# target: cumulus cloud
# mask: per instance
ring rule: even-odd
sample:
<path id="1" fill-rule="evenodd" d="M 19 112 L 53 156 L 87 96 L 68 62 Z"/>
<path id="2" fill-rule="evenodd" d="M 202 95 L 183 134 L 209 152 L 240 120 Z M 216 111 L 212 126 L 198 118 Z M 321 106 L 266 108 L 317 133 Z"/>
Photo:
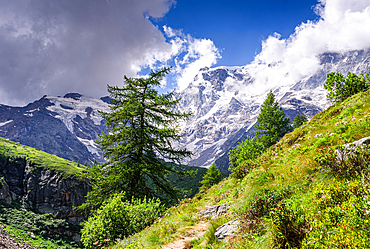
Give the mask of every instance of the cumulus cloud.
<path id="1" fill-rule="evenodd" d="M 185 35 L 181 30 L 175 30 L 169 27 L 165 26 L 164 31 L 168 38 L 169 38 L 172 45 L 172 54 L 176 56 L 174 62 L 174 66 L 175 78 L 177 85 L 177 89 L 180 91 L 184 89 L 192 82 L 194 78 L 201 68 L 210 67 L 218 62 L 216 61 L 221 58 L 220 51 L 210 39 L 196 39 L 189 35 Z"/>
<path id="2" fill-rule="evenodd" d="M 296 82 L 304 77 L 314 73 L 319 67 L 319 61 L 317 56 L 325 52 L 341 52 L 365 49 L 370 47 L 370 0 L 321 0 L 314 8 L 319 17 L 318 21 L 308 21 L 297 26 L 294 33 L 287 39 L 281 39 L 280 35 L 276 33 L 270 36 L 266 40 L 262 42 L 262 52 L 256 56 L 254 62 L 247 66 L 252 75 L 256 78 L 255 84 L 250 87 L 249 92 L 256 94 L 281 86 L 287 86 Z"/>
<path id="3" fill-rule="evenodd" d="M 106 84 L 119 85 L 122 81 L 123 74 L 133 78 L 144 67 L 149 67 L 159 62 L 164 62 L 170 59 L 172 55 L 172 45 L 167 42 L 163 34 L 148 18 L 162 18 L 176 2 L 172 0 L 151 0 L 129 1 L 112 0 L 66 1 L 32 0 L 14 1 L 0 0 L 0 96 L 2 104 L 21 105 L 35 100 L 45 94 L 52 95 L 61 95 L 73 91 L 97 97 L 106 94 Z"/>

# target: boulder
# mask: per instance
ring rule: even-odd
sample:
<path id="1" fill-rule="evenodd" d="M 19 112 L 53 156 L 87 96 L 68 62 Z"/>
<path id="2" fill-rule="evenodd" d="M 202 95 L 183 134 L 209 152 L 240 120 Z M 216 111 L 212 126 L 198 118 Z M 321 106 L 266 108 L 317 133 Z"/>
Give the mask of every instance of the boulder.
<path id="1" fill-rule="evenodd" d="M 222 205 L 216 205 L 211 207 L 204 210 L 199 213 L 199 218 L 206 217 L 212 217 L 212 219 L 214 219 L 219 216 L 220 216 L 228 211 L 228 210 L 231 206 L 232 205 L 224 204 Z"/>
<path id="2" fill-rule="evenodd" d="M 370 143 L 370 135 L 369 137 L 365 137 L 356 141 L 349 143 L 343 145 L 343 148 L 339 149 L 336 150 L 337 158 L 338 161 L 342 161 L 346 159 L 348 156 L 352 155 L 353 151 L 360 147 L 364 147 L 369 145 Z"/>
<path id="3" fill-rule="evenodd" d="M 217 241 L 220 241 L 228 237 L 232 236 L 238 231 L 240 223 L 239 220 L 236 219 L 224 224 L 216 229 L 214 234 L 217 239 Z"/>

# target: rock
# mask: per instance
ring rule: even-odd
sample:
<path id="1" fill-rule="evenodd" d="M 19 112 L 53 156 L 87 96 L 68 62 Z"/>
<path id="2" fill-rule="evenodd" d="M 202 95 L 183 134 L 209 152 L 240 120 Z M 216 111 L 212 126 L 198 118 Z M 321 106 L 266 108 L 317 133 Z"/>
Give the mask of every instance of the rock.
<path id="1" fill-rule="evenodd" d="M 219 227 L 215 230 L 215 234 L 214 234 L 217 239 L 217 241 L 220 241 L 226 238 L 227 237 L 233 236 L 233 234 L 237 232 L 239 228 L 240 223 L 239 220 L 235 219 Z"/>
<path id="2" fill-rule="evenodd" d="M 23 157 L 12 159 L 3 157 L 0 161 L 0 177 L 2 177 L 0 181 L 0 199 L 4 199 L 9 204 L 13 201 L 20 201 L 25 208 L 35 209 L 42 213 L 51 213 L 55 214 L 57 218 L 66 218 L 71 223 L 77 225 L 85 218 L 73 208 L 80 205 L 85 201 L 85 197 L 91 188 L 87 181 L 83 181 L 74 176 L 67 176 L 55 171 L 35 166 L 31 164 Z"/>
<path id="3" fill-rule="evenodd" d="M 9 205 L 12 203 L 12 198 L 9 189 L 9 187 L 4 178 L 0 178 L 0 200 L 6 201 L 4 202 Z"/>
<path id="4" fill-rule="evenodd" d="M 365 137 L 354 142 L 350 143 L 344 144 L 342 149 L 338 149 L 336 150 L 337 158 L 338 161 L 342 161 L 346 159 L 349 156 L 353 154 L 353 151 L 360 147 L 368 146 L 370 143 L 370 135 L 369 137 Z"/>
<path id="5" fill-rule="evenodd" d="M 227 211 L 231 206 L 232 205 L 224 204 L 222 205 L 216 205 L 211 207 L 204 210 L 199 213 L 199 218 L 204 217 L 212 217 L 212 219 L 213 219 L 227 212 Z"/>

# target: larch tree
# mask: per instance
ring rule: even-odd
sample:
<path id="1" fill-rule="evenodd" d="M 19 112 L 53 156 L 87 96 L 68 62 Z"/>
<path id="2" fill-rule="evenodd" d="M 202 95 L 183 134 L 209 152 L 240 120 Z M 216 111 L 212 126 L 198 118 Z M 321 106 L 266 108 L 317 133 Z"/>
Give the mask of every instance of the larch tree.
<path id="1" fill-rule="evenodd" d="M 158 198 L 165 202 L 170 202 L 178 197 L 179 190 L 171 186 L 169 181 L 165 177 L 168 173 L 173 172 L 184 174 L 184 172 L 177 171 L 168 166 L 167 161 L 179 163 L 186 157 L 191 156 L 191 152 L 185 149 L 175 149 L 172 143 L 180 139 L 177 121 L 189 118 L 190 113 L 182 113 L 174 109 L 180 100 L 174 98 L 174 91 L 167 93 L 159 94 L 155 87 L 160 86 L 162 78 L 170 71 L 168 67 L 161 70 L 151 72 L 149 78 L 129 78 L 124 76 L 124 87 L 108 86 L 108 90 L 111 100 L 109 106 L 111 112 L 101 112 L 104 119 L 106 127 L 110 130 L 110 134 L 102 134 L 98 142 L 108 162 L 92 166 L 87 174 L 92 181 L 93 188 L 87 197 L 87 201 L 81 208 L 93 208 L 98 206 L 106 199 L 117 193 L 124 192 L 127 199 L 136 198 Z"/>

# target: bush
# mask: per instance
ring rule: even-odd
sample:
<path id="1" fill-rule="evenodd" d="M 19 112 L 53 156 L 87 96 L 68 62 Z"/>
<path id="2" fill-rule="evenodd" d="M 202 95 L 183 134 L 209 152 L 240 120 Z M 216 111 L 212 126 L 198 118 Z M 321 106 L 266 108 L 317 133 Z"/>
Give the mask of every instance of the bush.
<path id="1" fill-rule="evenodd" d="M 81 231 L 82 235 L 81 240 L 85 246 L 90 247 L 95 243 L 113 241 L 119 238 L 123 238 L 127 236 L 135 233 L 141 230 L 147 226 L 153 223 L 156 218 L 162 213 L 163 207 L 159 200 L 152 199 L 148 200 L 145 198 L 142 200 L 133 198 L 131 201 L 123 201 L 124 197 L 124 193 L 120 193 L 104 202 L 100 208 L 94 211 L 87 221 L 83 222 L 83 228 Z"/>
<path id="2" fill-rule="evenodd" d="M 240 179 L 250 172 L 250 170 L 256 167 L 255 159 L 259 157 L 265 150 L 264 146 L 261 142 L 257 142 L 252 138 L 248 136 L 245 140 L 228 152 L 229 158 L 229 163 L 230 161 L 229 169 L 232 173 L 231 177 Z"/>
<path id="3" fill-rule="evenodd" d="M 320 166 L 323 171 L 329 171 L 334 175 L 338 177 L 353 177 L 357 176 L 362 175 L 368 171 L 370 164 L 370 147 L 361 147 L 349 148 L 341 147 L 336 150 L 329 146 L 325 146 L 319 150 L 318 156 L 314 157 L 314 160 L 319 163 Z"/>
<path id="4" fill-rule="evenodd" d="M 346 77 L 339 73 L 335 73 L 333 72 L 327 75 L 327 79 L 324 85 L 325 89 L 329 91 L 327 95 L 327 98 L 336 102 L 341 102 L 353 95 L 359 92 L 364 91 L 368 89 L 370 85 L 370 76 L 369 74 L 357 76 L 356 74 L 349 72 Z"/>
<path id="5" fill-rule="evenodd" d="M 289 203 L 282 202 L 275 208 L 271 212 L 271 222 L 273 226 L 273 235 L 275 244 L 274 248 L 301 248 L 302 241 L 303 241 L 308 231 L 309 225 L 302 211 L 296 211 L 289 208 Z"/>

